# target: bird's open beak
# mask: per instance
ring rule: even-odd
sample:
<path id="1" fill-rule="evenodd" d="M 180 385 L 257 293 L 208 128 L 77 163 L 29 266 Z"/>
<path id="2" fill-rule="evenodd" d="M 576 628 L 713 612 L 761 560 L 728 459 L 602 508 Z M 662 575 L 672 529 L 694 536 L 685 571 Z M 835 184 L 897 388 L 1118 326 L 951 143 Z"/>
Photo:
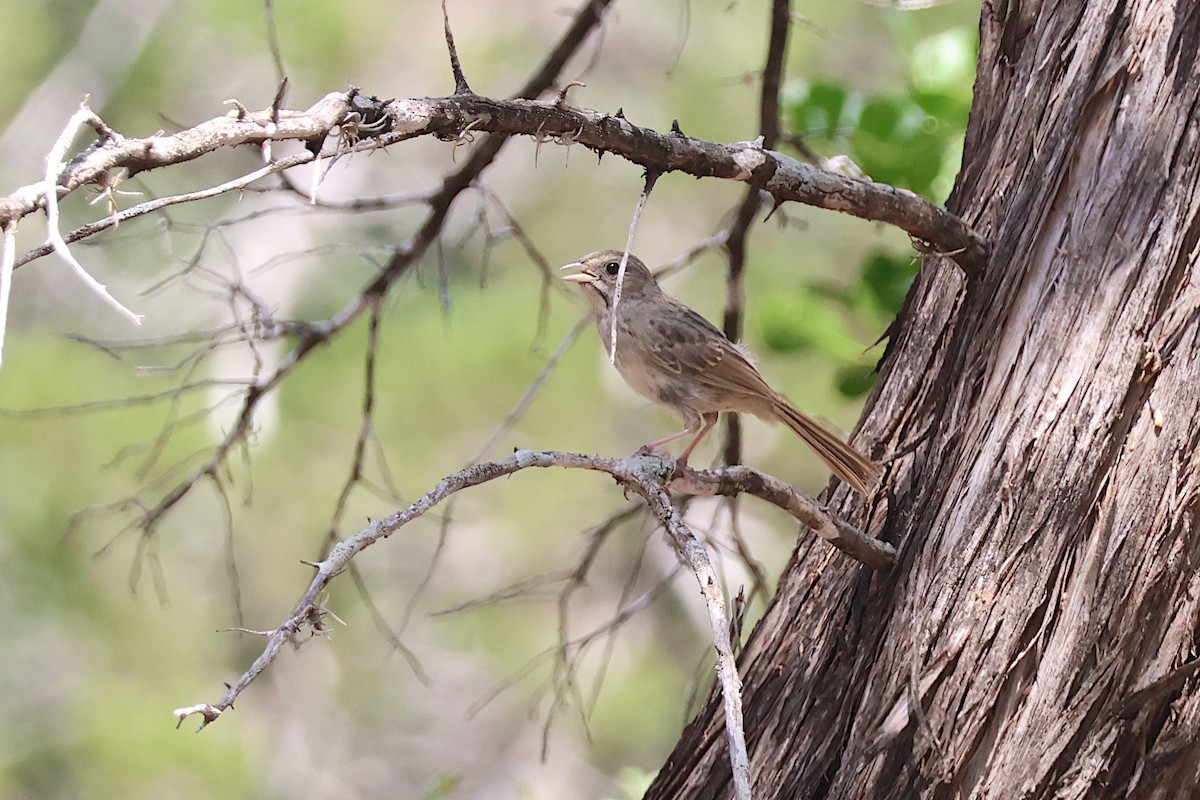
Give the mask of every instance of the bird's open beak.
<path id="1" fill-rule="evenodd" d="M 583 284 L 593 284 L 598 280 L 595 276 L 583 270 L 585 266 L 579 262 L 572 262 L 560 268 L 560 270 L 575 269 L 580 271 L 561 276 L 563 280 Z"/>

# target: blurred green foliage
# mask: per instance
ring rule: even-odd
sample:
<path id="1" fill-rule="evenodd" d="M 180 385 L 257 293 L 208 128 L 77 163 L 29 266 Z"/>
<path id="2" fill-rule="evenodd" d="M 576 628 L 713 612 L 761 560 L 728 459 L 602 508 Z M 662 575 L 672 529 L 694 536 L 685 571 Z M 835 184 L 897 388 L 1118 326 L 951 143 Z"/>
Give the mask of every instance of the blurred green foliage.
<path id="1" fill-rule="evenodd" d="M 963 26 L 925 37 L 911 47 L 906 84 L 899 91 L 861 92 L 842 80 L 829 79 L 797 82 L 789 87 L 784 107 L 791 130 L 812 147 L 849 156 L 872 180 L 910 189 L 937 203 L 943 202 L 958 170 L 964 133 L 971 101 L 977 43 L 975 31 Z"/>
<path id="2" fill-rule="evenodd" d="M 901 88 L 882 92 L 863 92 L 841 77 L 798 81 L 788 87 L 785 107 L 789 128 L 809 146 L 830 155 L 845 155 L 874 181 L 907 188 L 939 204 L 947 197 L 962 158 L 962 144 L 970 105 L 977 43 L 975 30 L 963 24 L 915 40 L 909 52 L 907 78 Z M 780 352 L 812 350 L 839 364 L 835 380 L 838 391 L 847 397 L 864 396 L 874 384 L 873 360 L 852 333 L 852 328 L 881 329 L 898 311 L 919 265 L 910 248 L 880 248 L 869 251 L 861 263 L 859 282 L 844 286 L 819 277 L 798 282 L 793 293 L 773 296 L 764 308 L 760 323 L 766 345 Z"/>
<path id="3" fill-rule="evenodd" d="M 813 352 L 836 365 L 835 386 L 845 397 L 862 397 L 873 387 L 875 376 L 873 356 L 850 331 L 851 324 L 866 325 L 867 329 L 883 328 L 898 311 L 916 273 L 918 261 L 914 254 L 877 248 L 866 255 L 859 281 L 848 286 L 823 279 L 800 281 L 793 292 L 774 295 L 764 303 L 759 321 L 765 344 L 777 352 Z"/>

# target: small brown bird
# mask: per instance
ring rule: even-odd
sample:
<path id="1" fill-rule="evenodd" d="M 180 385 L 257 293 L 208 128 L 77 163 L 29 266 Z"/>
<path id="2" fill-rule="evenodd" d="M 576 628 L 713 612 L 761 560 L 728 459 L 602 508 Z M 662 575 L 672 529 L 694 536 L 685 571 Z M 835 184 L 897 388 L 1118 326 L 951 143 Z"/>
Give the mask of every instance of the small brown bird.
<path id="1" fill-rule="evenodd" d="M 678 458 L 680 468 L 686 468 L 689 455 L 725 411 L 745 412 L 769 422 L 781 421 L 808 443 L 837 476 L 864 495 L 879 476 L 878 466 L 809 417 L 793 407 L 762 378 L 745 351 L 694 310 L 664 293 L 643 261 L 629 255 L 616 314 L 616 367 L 626 382 L 641 395 L 676 412 L 684 420 L 684 430 L 643 445 L 638 452 L 647 453 L 664 444 L 694 433 L 695 437 Z M 590 302 L 605 349 L 610 352 L 613 301 L 622 253 L 614 250 L 598 251 L 562 268 L 579 270 L 563 278 L 579 284 Z"/>

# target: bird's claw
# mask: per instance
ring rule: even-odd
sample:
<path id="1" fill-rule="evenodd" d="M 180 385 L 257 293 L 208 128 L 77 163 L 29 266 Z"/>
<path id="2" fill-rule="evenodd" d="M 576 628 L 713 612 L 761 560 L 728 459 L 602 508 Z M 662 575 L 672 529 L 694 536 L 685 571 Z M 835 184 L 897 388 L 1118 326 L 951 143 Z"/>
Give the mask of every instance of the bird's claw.
<path id="1" fill-rule="evenodd" d="M 687 473 L 689 469 L 688 461 L 686 456 L 681 456 L 674 461 L 674 473 L 672 477 L 681 477 Z"/>

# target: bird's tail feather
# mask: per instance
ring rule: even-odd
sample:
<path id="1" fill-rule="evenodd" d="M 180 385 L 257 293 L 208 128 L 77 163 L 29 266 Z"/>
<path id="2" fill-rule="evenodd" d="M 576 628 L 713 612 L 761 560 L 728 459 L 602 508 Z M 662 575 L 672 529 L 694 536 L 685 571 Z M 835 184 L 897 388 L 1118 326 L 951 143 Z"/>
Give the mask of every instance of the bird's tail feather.
<path id="1" fill-rule="evenodd" d="M 848 483 L 861 494 L 866 495 L 871 485 L 878 481 L 880 473 L 876 464 L 811 418 L 781 399 L 774 406 L 778 418 L 782 421 L 807 443 L 838 477 Z"/>

